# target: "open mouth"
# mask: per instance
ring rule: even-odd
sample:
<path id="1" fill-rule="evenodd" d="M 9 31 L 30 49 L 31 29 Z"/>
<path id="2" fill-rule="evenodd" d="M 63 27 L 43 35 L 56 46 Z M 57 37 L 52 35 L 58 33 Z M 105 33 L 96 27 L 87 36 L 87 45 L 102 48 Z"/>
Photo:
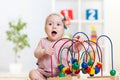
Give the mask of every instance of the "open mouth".
<path id="1" fill-rule="evenodd" d="M 58 33 L 55 31 L 53 31 L 51 32 L 52 36 L 54 36 Z"/>

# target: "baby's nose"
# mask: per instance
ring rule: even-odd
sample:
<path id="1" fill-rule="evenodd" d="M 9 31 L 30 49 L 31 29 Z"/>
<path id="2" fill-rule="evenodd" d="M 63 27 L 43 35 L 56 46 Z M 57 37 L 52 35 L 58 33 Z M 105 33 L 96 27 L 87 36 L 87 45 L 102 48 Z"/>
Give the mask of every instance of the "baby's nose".
<path id="1" fill-rule="evenodd" d="M 56 25 L 53 25 L 53 28 L 56 28 Z"/>

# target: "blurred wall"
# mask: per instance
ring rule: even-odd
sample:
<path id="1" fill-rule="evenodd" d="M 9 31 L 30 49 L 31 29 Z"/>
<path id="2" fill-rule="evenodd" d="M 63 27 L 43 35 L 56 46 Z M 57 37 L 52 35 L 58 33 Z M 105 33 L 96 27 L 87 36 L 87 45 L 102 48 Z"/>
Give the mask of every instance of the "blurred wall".
<path id="1" fill-rule="evenodd" d="M 45 36 L 44 27 L 44 22 L 46 17 L 50 12 L 51 7 L 50 3 L 47 2 L 50 0 L 0 0 L 0 73 L 8 72 L 9 66 L 9 64 L 13 62 L 14 58 L 14 52 L 12 50 L 12 43 L 11 43 L 6 40 L 6 35 L 5 33 L 8 28 L 9 24 L 8 26 L 9 21 L 18 22 L 16 21 L 20 18 L 23 20 L 21 21 L 27 22 L 27 28 L 25 29 L 25 33 L 27 33 L 29 38 L 29 42 L 31 47 L 29 48 L 25 48 L 25 50 L 20 52 L 21 53 L 21 57 L 19 61 L 19 62 L 23 63 L 23 72 L 27 72 L 31 69 L 36 67 L 35 62 L 36 64 L 36 60 L 33 54 L 34 52 L 35 47 L 36 47 L 38 42 L 41 37 Z"/>
<path id="2" fill-rule="evenodd" d="M 113 44 L 114 58 L 114 66 L 117 71 L 117 73 L 120 73 L 120 61 L 119 63 L 120 59 L 120 48 L 119 50 L 120 46 L 120 1 L 118 0 L 105 0 L 105 5 L 104 9 L 105 7 L 104 13 L 105 11 L 105 22 L 106 30 L 105 31 L 107 32 L 105 32 L 112 40 Z M 105 53 L 108 54 L 112 54 L 110 53 Z"/>

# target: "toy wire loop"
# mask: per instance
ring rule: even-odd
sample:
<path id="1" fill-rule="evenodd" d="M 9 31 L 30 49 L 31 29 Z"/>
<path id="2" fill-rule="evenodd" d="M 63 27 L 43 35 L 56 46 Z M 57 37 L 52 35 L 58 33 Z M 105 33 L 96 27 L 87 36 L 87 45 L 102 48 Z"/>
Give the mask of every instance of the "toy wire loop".
<path id="1" fill-rule="evenodd" d="M 87 38 L 88 42 L 88 47 L 86 51 L 84 52 L 87 53 L 88 52 L 90 41 L 88 36 L 86 36 L 88 35 L 83 32 L 77 32 L 73 35 L 72 40 L 72 53 L 74 49 L 73 50 L 73 46 L 74 38 L 76 35 L 81 33 L 82 34 Z"/>
<path id="2" fill-rule="evenodd" d="M 113 57 L 113 45 L 111 40 L 108 36 L 104 35 L 102 35 L 98 37 L 96 44 L 98 45 L 98 41 L 101 37 L 105 37 L 110 41 L 111 49 L 111 58 L 112 70 L 111 69 L 110 73 L 113 77 L 116 73 L 115 69 L 114 71 L 114 67 L 113 62 L 114 64 Z M 98 54 L 99 52 L 97 48 Z"/>
<path id="3" fill-rule="evenodd" d="M 59 41 L 64 40 L 66 41 L 62 42 L 64 43 L 60 45 L 60 48 L 58 52 L 58 68 L 60 72 L 59 75 L 59 77 L 63 77 L 67 74 L 72 74 L 70 73 L 78 74 L 80 72 L 81 69 L 82 71 L 83 73 L 87 73 L 91 76 L 94 76 L 94 74 L 98 74 L 100 71 L 101 69 L 101 75 L 103 75 L 102 66 L 102 51 L 101 47 L 100 47 L 98 42 L 101 37 L 105 37 L 108 38 L 109 42 L 110 40 L 111 48 L 111 55 L 112 71 L 111 69 L 110 73 L 113 77 L 116 73 L 115 69 L 114 71 L 113 58 L 113 45 L 111 40 L 108 36 L 104 35 L 102 35 L 98 37 L 96 42 L 90 41 L 88 36 L 83 32 L 78 32 L 74 34 L 72 38 L 72 39 L 65 38 L 59 39 L 61 40 L 56 41 L 52 47 L 53 49 Z M 67 54 L 66 52 L 66 54 L 64 52 L 64 56 L 65 55 L 67 55 L 66 58 L 66 62 L 67 60 L 68 67 L 65 67 L 63 63 L 62 62 L 63 57 L 62 59 L 62 54 L 65 49 L 66 49 Z M 76 39 L 75 38 L 76 34 L 77 35 L 79 34 L 83 34 L 87 39 L 88 40 L 80 41 Z M 76 49 L 74 46 L 77 42 L 78 46 L 80 44 L 83 48 L 84 49 L 82 53 L 82 50 L 79 50 L 78 47 Z M 53 74 L 52 59 L 52 55 L 51 57 L 51 75 L 53 78 Z M 95 66 L 96 60 L 95 62 L 96 58 L 96 52 L 97 54 L 97 55 L 99 62 L 98 61 L 96 65 Z M 78 55 L 78 59 L 75 58 L 76 52 Z M 92 51 L 92 54 L 89 51 L 91 47 Z M 87 43 L 88 46 L 86 47 L 84 43 Z M 70 58 L 68 61 L 68 57 L 70 53 L 71 58 L 70 56 L 69 59 Z M 96 50 L 95 50 L 93 46 L 97 47 L 96 48 Z M 93 53 L 93 58 L 94 58 L 93 60 L 91 55 L 92 55 Z M 83 62 L 82 63 L 80 61 L 83 59 Z M 81 68 L 80 70 L 80 62 L 81 63 Z M 68 43 L 70 42 L 70 43 L 68 46 L 67 43 Z M 81 51 L 81 55 L 80 53 Z"/>

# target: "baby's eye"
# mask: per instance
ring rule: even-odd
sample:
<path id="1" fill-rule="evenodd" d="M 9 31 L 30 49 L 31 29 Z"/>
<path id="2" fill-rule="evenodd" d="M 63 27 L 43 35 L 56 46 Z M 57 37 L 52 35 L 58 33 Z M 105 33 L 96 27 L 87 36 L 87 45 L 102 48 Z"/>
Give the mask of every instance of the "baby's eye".
<path id="1" fill-rule="evenodd" d="M 58 26 L 62 25 L 58 23 L 57 26 Z"/>
<path id="2" fill-rule="evenodd" d="M 53 24 L 51 23 L 47 24 L 50 26 Z"/>

